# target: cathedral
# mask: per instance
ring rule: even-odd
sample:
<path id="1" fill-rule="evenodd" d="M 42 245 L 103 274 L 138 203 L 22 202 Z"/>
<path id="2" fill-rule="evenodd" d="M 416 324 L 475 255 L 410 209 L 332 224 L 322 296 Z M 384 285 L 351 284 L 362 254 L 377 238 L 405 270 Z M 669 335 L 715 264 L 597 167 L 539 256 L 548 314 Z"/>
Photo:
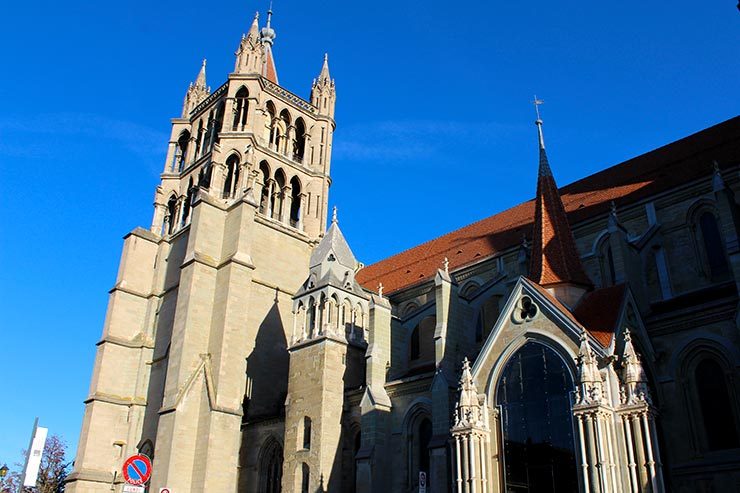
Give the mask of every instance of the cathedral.
<path id="1" fill-rule="evenodd" d="M 336 211 L 328 211 L 336 89 L 326 56 L 306 100 L 281 86 L 272 47 L 276 37 L 269 12 L 262 28 L 257 15 L 238 45 L 233 73 L 214 91 L 207 84 L 205 63 L 185 94 L 181 116 L 174 118 L 161 180 L 155 191 L 152 226 L 127 233 L 96 356 L 74 468 L 66 486 L 69 493 L 123 492 L 122 462 L 133 453 L 147 454 L 154 464 L 149 492 L 198 493 L 390 493 L 563 493 L 740 492 L 740 320 L 738 314 L 740 271 L 740 210 L 734 195 L 740 188 L 740 116 L 560 188 L 556 185 L 557 163 L 549 164 L 541 118 L 532 129 L 533 168 L 539 169 L 534 199 L 371 265 L 359 263 L 342 233 Z"/>

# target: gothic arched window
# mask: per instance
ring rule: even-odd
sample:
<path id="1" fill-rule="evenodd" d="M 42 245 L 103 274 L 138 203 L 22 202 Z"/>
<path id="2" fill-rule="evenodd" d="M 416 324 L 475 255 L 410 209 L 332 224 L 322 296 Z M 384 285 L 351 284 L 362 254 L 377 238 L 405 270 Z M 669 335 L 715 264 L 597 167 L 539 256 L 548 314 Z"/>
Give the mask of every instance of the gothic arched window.
<path id="1" fill-rule="evenodd" d="M 493 295 L 486 300 L 481 306 L 479 310 L 476 322 L 476 327 L 475 338 L 476 342 L 482 342 L 488 337 L 499 316 L 499 304 L 501 297 L 500 295 Z"/>
<path id="2" fill-rule="evenodd" d="M 295 125 L 295 145 L 293 151 L 293 159 L 299 162 L 302 162 L 304 157 L 305 152 L 306 126 L 304 120 L 301 118 L 297 118 Z"/>
<path id="3" fill-rule="evenodd" d="M 408 422 L 406 431 L 407 441 L 407 483 L 410 488 L 418 488 L 419 473 L 422 471 L 429 474 L 430 470 L 430 452 L 429 447 L 432 437 L 432 422 L 427 410 L 418 407 L 413 413 L 413 417 Z"/>
<path id="4" fill-rule="evenodd" d="M 167 209 L 168 219 L 169 223 L 167 233 L 171 234 L 175 231 L 176 227 L 175 223 L 177 220 L 177 198 L 173 195 L 169 200 L 167 205 Z"/>
<path id="5" fill-rule="evenodd" d="M 270 198 L 270 169 L 266 161 L 262 161 L 260 164 L 260 169 L 262 181 L 262 188 L 259 208 L 259 212 L 263 214 L 267 214 Z"/>
<path id="6" fill-rule="evenodd" d="M 412 331 L 410 335 L 409 346 L 409 358 L 411 362 L 424 362 L 434 360 L 434 335 L 436 324 L 436 316 L 428 316 L 421 320 L 417 326 Z"/>
<path id="7" fill-rule="evenodd" d="M 614 285 L 616 277 L 616 273 L 611 243 L 608 236 L 606 236 L 599 245 L 598 252 L 599 263 L 601 278 L 601 286 L 604 287 Z"/>
<path id="8" fill-rule="evenodd" d="M 222 195 L 223 198 L 230 198 L 234 196 L 238 185 L 239 175 L 239 167 L 240 161 L 237 155 L 233 154 L 226 160 L 227 174 Z"/>
<path id="9" fill-rule="evenodd" d="M 733 406 L 729 394 L 725 376 L 721 366 L 713 359 L 707 358 L 698 363 L 695 370 L 695 382 L 700 406 L 707 444 L 709 450 L 720 450 L 740 447 L 735 419 L 733 412 Z"/>
<path id="10" fill-rule="evenodd" d="M 259 493 L 280 493 L 281 489 L 281 484 L 283 461 L 283 450 L 279 443 L 273 438 L 268 438 L 262 450 L 259 468 Z"/>
<path id="11" fill-rule="evenodd" d="M 715 215 L 709 211 L 704 211 L 699 217 L 696 230 L 697 234 L 700 238 L 701 247 L 708 273 L 712 279 L 724 278 L 729 272 L 729 269 L 723 242 Z"/>
<path id="12" fill-rule="evenodd" d="M 547 346 L 536 342 L 528 342 L 511 357 L 504 368 L 496 389 L 497 402 L 501 410 L 506 491 L 528 491 L 542 493 L 562 493 L 578 491 L 570 396 L 574 388 L 573 380 L 561 357 Z"/>
<path id="13" fill-rule="evenodd" d="M 308 451 L 311 447 L 311 439 L 312 421 L 310 417 L 304 415 L 303 426 L 303 449 Z"/>
<path id="14" fill-rule="evenodd" d="M 190 139 L 190 133 L 186 130 L 180 134 L 177 142 L 176 157 L 176 167 L 177 171 L 181 171 L 184 169 L 187 157 L 187 152 Z"/>
<path id="15" fill-rule="evenodd" d="M 232 128 L 233 131 L 243 131 L 247 122 L 248 106 L 248 91 L 246 87 L 242 87 L 236 92 L 234 103 L 234 118 Z"/>
<path id="16" fill-rule="evenodd" d="M 301 209 L 301 184 L 299 178 L 294 176 L 290 181 L 291 191 L 290 220 L 290 225 L 293 227 L 298 228 L 300 223 Z"/>
<path id="17" fill-rule="evenodd" d="M 307 463 L 302 463 L 301 472 L 301 493 L 309 493 L 310 473 L 310 468 Z"/>

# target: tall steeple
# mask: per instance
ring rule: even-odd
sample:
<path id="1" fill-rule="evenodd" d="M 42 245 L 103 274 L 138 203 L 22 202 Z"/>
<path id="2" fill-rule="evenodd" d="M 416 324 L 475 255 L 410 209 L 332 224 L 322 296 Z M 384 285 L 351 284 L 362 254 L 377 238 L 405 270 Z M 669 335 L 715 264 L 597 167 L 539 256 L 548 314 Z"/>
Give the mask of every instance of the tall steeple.
<path id="1" fill-rule="evenodd" d="M 207 85 L 206 78 L 206 59 L 203 59 L 201 68 L 194 83 L 190 83 L 184 99 L 183 107 L 182 118 L 186 118 L 194 108 L 210 94 L 210 89 Z"/>
<path id="2" fill-rule="evenodd" d="M 534 104 L 537 111 L 536 125 L 538 130 L 539 150 L 539 164 L 531 260 L 530 277 L 533 281 L 546 288 L 553 288 L 553 294 L 572 309 L 583 293 L 592 287 L 591 281 L 586 274 L 577 251 L 572 231 L 546 154 L 543 132 L 543 123 L 539 114 L 539 106 L 543 102 L 535 98 Z M 578 295 L 569 288 L 564 292 L 558 286 L 580 288 Z"/>
<path id="3" fill-rule="evenodd" d="M 264 53 L 265 53 L 262 71 L 262 75 L 274 83 L 278 83 L 277 73 L 272 52 L 272 46 L 276 37 L 276 32 L 271 26 L 272 8 L 271 4 L 267 14 L 267 19 L 266 26 L 261 31 L 261 40 L 264 47 Z"/>

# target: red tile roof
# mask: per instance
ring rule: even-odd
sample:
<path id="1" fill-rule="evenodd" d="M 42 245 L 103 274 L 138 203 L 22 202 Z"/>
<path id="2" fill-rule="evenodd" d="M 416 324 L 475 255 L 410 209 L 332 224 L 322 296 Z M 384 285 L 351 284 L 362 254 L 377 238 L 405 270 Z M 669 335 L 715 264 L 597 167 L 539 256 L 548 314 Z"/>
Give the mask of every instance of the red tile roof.
<path id="1" fill-rule="evenodd" d="M 262 75 L 272 82 L 278 84 L 276 68 L 273 57 L 271 47 L 268 45 L 266 45 L 266 56 L 263 68 Z"/>
<path id="2" fill-rule="evenodd" d="M 606 347 L 610 344 L 615 331 L 626 291 L 625 286 L 621 285 L 614 286 L 598 289 L 587 294 L 572 313 L 575 317 L 602 346 Z"/>
<path id="3" fill-rule="evenodd" d="M 543 286 L 568 283 L 591 287 L 592 283 L 585 272 L 575 245 L 575 241 L 567 217 L 554 177 L 550 168 L 540 132 L 540 157 L 536 197 L 530 272 L 529 278 Z M 538 120 L 538 124 L 541 133 L 541 121 Z"/>
<path id="4" fill-rule="evenodd" d="M 616 326 L 626 291 L 625 284 L 597 289 L 586 294 L 573 312 L 563 304 L 543 287 L 529 280 L 529 284 L 547 299 L 574 323 L 582 329 L 587 331 L 595 340 L 605 348 L 609 346 L 616 330 Z"/>
<path id="5" fill-rule="evenodd" d="M 740 154 L 740 118 L 739 116 L 575 182 L 559 190 L 570 224 L 577 224 L 581 221 L 607 213 L 611 200 L 622 206 L 700 178 L 711 180 L 713 160 L 717 160 L 721 167 L 736 163 Z M 535 202 L 531 200 L 368 266 L 358 272 L 357 279 L 366 289 L 373 290 L 382 282 L 386 293 L 392 293 L 431 279 L 447 256 L 452 270 L 481 261 L 520 244 L 523 235 L 531 236 Z"/>

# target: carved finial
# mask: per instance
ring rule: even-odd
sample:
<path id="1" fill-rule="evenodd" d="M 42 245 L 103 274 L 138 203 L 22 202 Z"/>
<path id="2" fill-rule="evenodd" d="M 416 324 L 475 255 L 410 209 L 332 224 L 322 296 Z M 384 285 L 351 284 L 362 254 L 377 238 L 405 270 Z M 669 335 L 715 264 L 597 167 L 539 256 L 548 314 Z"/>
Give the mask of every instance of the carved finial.
<path id="1" fill-rule="evenodd" d="M 719 191 L 725 189 L 725 184 L 721 174 L 720 168 L 718 163 L 715 159 L 713 162 L 713 167 L 714 171 L 712 183 L 713 185 L 713 191 Z"/>
<path id="2" fill-rule="evenodd" d="M 444 272 L 447 274 L 449 274 L 449 261 L 447 257 L 445 257 L 443 263 Z"/>
<path id="3" fill-rule="evenodd" d="M 332 218 L 332 224 L 338 224 L 337 211 L 337 207 L 335 206 L 333 207 Z"/>
<path id="4" fill-rule="evenodd" d="M 381 298 L 383 295 L 383 291 L 384 287 L 381 281 L 378 286 L 378 294 Z"/>

